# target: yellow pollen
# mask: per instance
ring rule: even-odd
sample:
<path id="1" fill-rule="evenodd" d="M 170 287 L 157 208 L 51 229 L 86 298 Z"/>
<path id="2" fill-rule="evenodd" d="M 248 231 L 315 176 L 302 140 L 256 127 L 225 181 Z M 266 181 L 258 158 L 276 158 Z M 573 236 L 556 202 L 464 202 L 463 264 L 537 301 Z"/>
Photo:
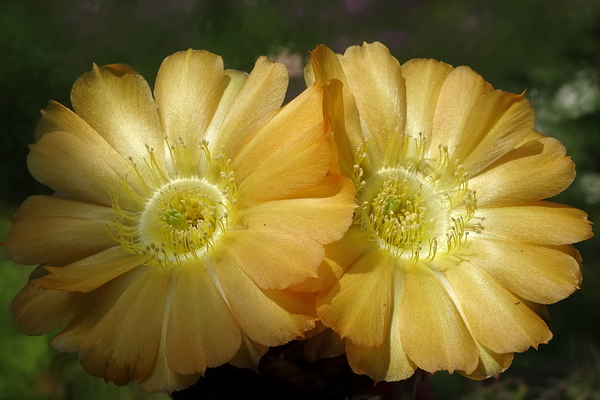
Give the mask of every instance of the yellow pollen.
<path id="1" fill-rule="evenodd" d="M 117 227 L 112 235 L 128 253 L 142 255 L 146 265 L 159 265 L 165 269 L 184 264 L 189 260 L 200 259 L 204 253 L 213 251 L 216 241 L 225 234 L 231 223 L 231 216 L 235 214 L 237 187 L 234 173 L 230 167 L 230 160 L 226 160 L 222 154 L 212 159 L 206 141 L 201 142 L 201 160 L 193 166 L 189 164 L 190 152 L 180 137 L 176 144 L 168 145 L 170 158 L 166 162 L 173 168 L 166 170 L 162 169 L 153 154 L 153 149 L 147 146 L 149 157 L 144 163 L 149 173 L 142 174 L 134 163 L 137 174 L 151 194 L 144 199 L 144 210 L 140 212 L 133 212 L 122 209 L 119 204 L 119 199 L 113 196 L 114 221 Z M 150 178 L 143 180 L 143 175 Z M 130 195 L 140 197 L 137 193 Z"/>
<path id="2" fill-rule="evenodd" d="M 468 189 L 468 182 L 462 166 L 450 162 L 447 147 L 440 146 L 437 159 L 426 159 L 426 147 L 422 135 L 416 138 L 394 134 L 387 148 L 382 168 L 366 176 L 361 164 L 368 154 L 367 146 L 359 147 L 355 156 L 353 178 L 357 191 L 356 201 L 359 206 L 355 213 L 355 223 L 359 225 L 370 240 L 376 241 L 379 247 L 396 257 L 408 261 L 433 260 L 440 251 L 447 253 L 461 247 L 466 243 L 469 229 L 476 230 L 476 225 L 470 222 L 474 215 L 476 206 L 475 193 Z"/>

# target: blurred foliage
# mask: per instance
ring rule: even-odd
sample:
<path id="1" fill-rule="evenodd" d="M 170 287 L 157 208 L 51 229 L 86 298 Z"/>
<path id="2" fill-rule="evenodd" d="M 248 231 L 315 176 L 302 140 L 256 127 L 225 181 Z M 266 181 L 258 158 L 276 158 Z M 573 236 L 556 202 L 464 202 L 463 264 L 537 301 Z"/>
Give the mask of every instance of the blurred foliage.
<path id="1" fill-rule="evenodd" d="M 379 40 L 402 62 L 415 57 L 431 57 L 456 65 L 469 65 L 497 88 L 519 93 L 525 90 L 537 111 L 539 131 L 562 140 L 578 167 L 578 180 L 557 200 L 587 210 L 592 221 L 600 220 L 600 45 L 600 2 L 596 0 L 463 0 L 284 0 L 0 0 L 0 170 L 2 238 L 8 227 L 8 216 L 27 195 L 50 192 L 28 175 L 25 161 L 39 112 L 52 98 L 70 107 L 69 94 L 72 83 L 94 63 L 128 63 L 141 72 L 152 85 L 163 57 L 186 48 L 206 49 L 223 56 L 227 68 L 250 70 L 258 55 L 295 54 L 305 64 L 312 49 L 321 42 L 342 53 L 351 44 Z M 600 271 L 598 239 L 593 239 L 578 245 L 584 259 L 585 275 L 583 289 L 556 305 L 550 306 L 551 326 L 556 338 L 538 350 L 516 355 L 514 365 L 497 381 L 473 382 L 455 375 L 437 374 L 431 380 L 440 398 L 495 399 L 598 399 L 600 375 Z M 32 338 L 19 334 L 6 307 L 25 281 L 29 269 L 11 264 L 3 250 L 0 254 L 0 357 L 0 399 L 139 399 L 147 397 L 135 384 L 121 389 L 86 375 L 72 354 L 57 357 L 47 346 L 48 337 Z M 302 77 L 294 75 L 290 87 L 292 96 L 303 88 Z"/>

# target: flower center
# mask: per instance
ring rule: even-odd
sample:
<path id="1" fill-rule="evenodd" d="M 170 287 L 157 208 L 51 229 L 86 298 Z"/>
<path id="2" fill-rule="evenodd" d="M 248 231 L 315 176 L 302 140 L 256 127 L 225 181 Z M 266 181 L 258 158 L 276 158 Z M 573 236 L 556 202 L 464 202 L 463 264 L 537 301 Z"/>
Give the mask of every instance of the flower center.
<path id="1" fill-rule="evenodd" d="M 359 205 L 355 215 L 355 223 L 359 224 L 369 239 L 377 242 L 378 246 L 387 251 L 397 258 L 416 261 L 420 259 L 433 260 L 440 250 L 447 252 L 464 245 L 468 234 L 467 228 L 475 210 L 475 193 L 468 189 L 467 181 L 461 167 L 449 162 L 447 149 L 440 147 L 439 158 L 432 160 L 425 158 L 423 138 L 406 138 L 402 141 L 391 140 L 382 167 L 366 176 L 361 165 L 367 153 L 361 148 L 357 153 L 355 165 L 354 180 L 357 191 L 356 201 Z"/>
<path id="2" fill-rule="evenodd" d="M 185 179 L 171 182 L 159 190 L 148 204 L 140 220 L 140 243 L 145 243 L 142 253 L 154 264 L 180 264 L 188 259 L 198 258 L 205 252 L 212 248 L 216 239 L 227 230 L 227 221 L 229 214 L 225 205 L 225 200 L 219 190 L 205 181 L 197 179 Z"/>
<path id="3" fill-rule="evenodd" d="M 152 174 L 147 174 L 151 179 L 143 182 L 152 196 L 143 200 L 144 208 L 140 213 L 125 210 L 119 206 L 117 198 L 113 198 L 113 207 L 117 229 L 113 232 L 113 236 L 128 253 L 143 255 L 147 265 L 159 265 L 166 268 L 184 264 L 188 260 L 199 259 L 214 248 L 215 244 L 227 231 L 236 207 L 236 185 L 233 172 L 229 168 L 229 161 L 222 156 L 211 158 L 207 143 L 202 142 L 202 161 L 194 165 L 185 162 L 189 157 L 185 158 L 187 148 L 183 145 L 170 147 L 170 168 L 164 170 L 155 162 L 145 162 Z M 149 149 L 149 159 L 152 161 L 152 149 Z M 142 180 L 143 174 L 137 173 Z M 132 192 L 131 196 L 139 196 Z"/>

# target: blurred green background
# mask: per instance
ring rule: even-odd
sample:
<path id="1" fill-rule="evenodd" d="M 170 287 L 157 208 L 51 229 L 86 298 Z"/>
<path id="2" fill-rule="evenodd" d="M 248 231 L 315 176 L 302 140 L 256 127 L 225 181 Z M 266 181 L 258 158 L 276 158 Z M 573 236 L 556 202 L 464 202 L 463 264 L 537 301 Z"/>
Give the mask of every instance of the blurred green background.
<path id="1" fill-rule="evenodd" d="M 49 192 L 30 177 L 25 162 L 39 112 L 52 98 L 70 107 L 69 94 L 72 83 L 95 64 L 128 63 L 141 72 L 152 85 L 160 63 L 168 55 L 188 48 L 205 49 L 223 56 L 226 67 L 250 71 L 256 58 L 263 54 L 287 63 L 291 73 L 290 97 L 303 90 L 302 67 L 308 61 L 309 51 L 322 42 L 340 53 L 349 45 L 378 40 L 384 43 L 401 62 L 416 57 L 432 57 L 454 65 L 469 65 L 497 88 L 518 93 L 524 90 L 536 109 L 539 131 L 562 140 L 578 167 L 577 180 L 556 200 L 588 211 L 591 221 L 598 220 L 600 205 L 600 0 L 506 0 L 502 1 L 390 0 L 60 0 L 0 0 L 0 188 L 0 237 L 4 237 L 16 207 L 29 195 Z M 594 238 L 577 246 L 584 258 L 584 281 L 582 289 L 566 300 L 550 307 L 551 327 L 556 337 L 549 344 L 516 356 L 512 367 L 498 379 L 476 382 L 442 372 L 430 379 L 439 399 L 600 399 L 600 243 Z M 58 355 L 47 346 L 49 337 L 29 337 L 19 334 L 6 307 L 25 282 L 32 268 L 12 264 L 1 249 L 0 260 L 0 399 L 167 399 L 167 394 L 148 396 L 135 383 L 121 389 L 85 374 L 74 355 Z"/>

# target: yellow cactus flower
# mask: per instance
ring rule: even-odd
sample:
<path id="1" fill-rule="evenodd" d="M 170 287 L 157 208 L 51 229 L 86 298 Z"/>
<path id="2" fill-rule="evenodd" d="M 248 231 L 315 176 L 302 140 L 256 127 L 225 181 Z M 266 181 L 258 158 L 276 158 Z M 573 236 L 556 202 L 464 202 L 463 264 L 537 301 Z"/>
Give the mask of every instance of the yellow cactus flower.
<path id="1" fill-rule="evenodd" d="M 584 211 L 543 200 L 564 190 L 574 180 L 575 168 L 561 143 L 534 130 L 534 111 L 524 96 L 493 89 L 482 77 L 466 66 L 455 68 L 441 62 L 419 58 L 400 65 L 383 44 L 375 43 L 349 47 L 344 55 L 337 55 L 325 46 L 318 46 L 306 71 L 307 83 L 317 82 L 326 87 L 325 110 L 330 117 L 342 174 L 352 179 L 357 190 L 354 223 L 342 240 L 326 246 L 327 258 L 318 271 L 322 280 L 310 279 L 300 286 L 319 291 L 316 310 L 323 323 L 345 339 L 348 361 L 355 372 L 368 375 L 376 381 L 394 381 L 409 378 L 417 368 L 433 373 L 440 370 L 455 371 L 477 380 L 497 375 L 509 366 L 514 354 L 549 341 L 552 335 L 546 323 L 546 304 L 557 302 L 574 292 L 581 282 L 580 257 L 571 244 L 591 237 L 591 226 Z"/>
<path id="2" fill-rule="evenodd" d="M 74 112 L 53 101 L 43 113 L 27 163 L 32 174 L 38 181 L 61 193 L 54 196 L 32 196 L 23 203 L 3 244 L 12 259 L 23 264 L 41 264 L 10 307 L 25 334 L 39 335 L 67 325 L 50 343 L 58 351 L 77 351 L 83 367 L 90 374 L 121 385 L 137 379 L 148 392 L 181 390 L 196 381 L 206 368 L 228 363 L 252 368 L 268 347 L 284 344 L 315 326 L 314 295 L 289 291 L 285 288 L 315 276 L 324 255 L 323 245 L 340 239 L 352 221 L 354 188 L 349 178 L 329 173 L 334 155 L 328 122 L 322 117 L 322 89 L 315 84 L 281 109 L 288 81 L 286 68 L 261 56 L 250 74 L 224 69 L 222 58 L 208 52 L 188 50 L 166 58 L 157 75 L 154 97 L 146 81 L 128 65 L 95 66 L 75 83 L 71 95 Z"/>

